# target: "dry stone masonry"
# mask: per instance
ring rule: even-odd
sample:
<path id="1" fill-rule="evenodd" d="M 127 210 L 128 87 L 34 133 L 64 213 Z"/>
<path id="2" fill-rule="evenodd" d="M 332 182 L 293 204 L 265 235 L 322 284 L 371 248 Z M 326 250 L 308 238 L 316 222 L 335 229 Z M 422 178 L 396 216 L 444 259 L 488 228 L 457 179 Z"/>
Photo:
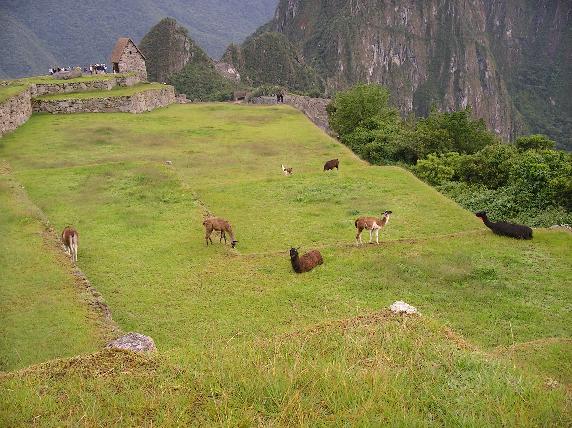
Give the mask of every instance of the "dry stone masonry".
<path id="1" fill-rule="evenodd" d="M 0 136 L 1 136 L 16 129 L 27 121 L 30 117 L 32 113 L 31 100 L 31 94 L 30 89 L 25 89 L 24 91 L 10 98 L 6 101 L 0 104 Z"/>
<path id="2" fill-rule="evenodd" d="M 140 83 L 141 79 L 136 75 L 127 75 L 105 79 L 80 82 L 61 82 L 61 81 L 50 83 L 38 83 L 31 86 L 31 91 L 32 97 L 54 94 L 76 92 L 80 92 L 102 90 L 110 90 L 116 86 L 123 87 L 133 86 L 134 85 Z"/>
<path id="3" fill-rule="evenodd" d="M 153 110 L 157 108 L 167 106 L 176 102 L 174 88 L 170 86 L 165 86 L 164 88 L 147 90 L 128 96 L 115 96 L 96 98 L 77 99 L 73 98 L 62 100 L 48 100 L 36 99 L 32 100 L 33 112 L 46 112 L 54 114 L 89 113 L 119 112 L 140 113 Z"/>
<path id="4" fill-rule="evenodd" d="M 304 113 L 311 121 L 328 134 L 333 135 L 333 132 L 329 125 L 328 115 L 326 109 L 331 100 L 322 98 L 313 98 L 306 96 L 287 94 L 284 98 L 284 102 L 296 108 Z"/>

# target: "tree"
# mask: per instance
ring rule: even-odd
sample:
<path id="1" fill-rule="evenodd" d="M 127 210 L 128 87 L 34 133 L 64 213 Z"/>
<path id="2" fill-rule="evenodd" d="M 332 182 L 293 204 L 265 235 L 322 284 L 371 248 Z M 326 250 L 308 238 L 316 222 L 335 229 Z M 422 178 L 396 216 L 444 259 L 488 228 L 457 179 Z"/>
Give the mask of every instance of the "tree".
<path id="1" fill-rule="evenodd" d="M 370 84 L 360 84 L 347 91 L 339 92 L 334 98 L 328 110 L 330 125 L 335 132 L 342 137 L 352 132 L 363 123 L 375 119 L 376 121 L 385 122 L 389 118 L 399 118 L 397 110 L 389 106 L 389 91 L 380 85 Z"/>
<path id="2" fill-rule="evenodd" d="M 554 149 L 556 144 L 553 140 L 542 134 L 532 134 L 534 135 L 522 136 L 516 139 L 515 144 L 519 151 L 534 150 L 541 150 Z"/>

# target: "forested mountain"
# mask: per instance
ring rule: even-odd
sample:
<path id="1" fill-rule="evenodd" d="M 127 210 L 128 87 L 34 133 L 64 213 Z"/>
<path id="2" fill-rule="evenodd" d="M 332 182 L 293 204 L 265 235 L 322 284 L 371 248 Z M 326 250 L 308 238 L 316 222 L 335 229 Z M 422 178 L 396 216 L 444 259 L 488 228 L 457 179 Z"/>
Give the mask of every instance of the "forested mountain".
<path id="1" fill-rule="evenodd" d="M 73 65 L 108 61 L 115 40 L 121 36 L 131 36 L 137 43 L 149 29 L 164 17 L 173 17 L 189 30 L 191 36 L 211 56 L 219 58 L 229 43 L 241 41 L 259 26 L 271 18 L 278 0 L 124 0 L 120 1 L 104 0 L 83 1 L 61 0 L 0 0 L 0 77 L 15 77 L 43 73 L 52 65 Z"/>
<path id="2" fill-rule="evenodd" d="M 380 83 L 390 88 L 394 101 L 404 113 L 413 111 L 425 116 L 433 106 L 446 110 L 471 106 L 475 115 L 485 119 L 489 127 L 507 139 L 529 132 L 549 134 L 562 147 L 572 148 L 572 18 L 572 3 L 568 0 L 477 0 L 473 1 L 449 0 L 396 0 L 391 2 L 380 0 L 280 0 L 273 20 L 258 30 L 254 36 L 259 38 L 265 31 L 283 34 L 296 52 L 295 56 L 307 66 L 313 67 L 326 82 L 326 92 L 333 92 L 360 82 Z M 258 77 L 268 68 L 267 81 L 275 70 L 272 64 L 255 64 Z M 253 66 L 247 62 L 241 65 L 244 72 Z M 247 48 L 251 38 L 241 48 Z"/>

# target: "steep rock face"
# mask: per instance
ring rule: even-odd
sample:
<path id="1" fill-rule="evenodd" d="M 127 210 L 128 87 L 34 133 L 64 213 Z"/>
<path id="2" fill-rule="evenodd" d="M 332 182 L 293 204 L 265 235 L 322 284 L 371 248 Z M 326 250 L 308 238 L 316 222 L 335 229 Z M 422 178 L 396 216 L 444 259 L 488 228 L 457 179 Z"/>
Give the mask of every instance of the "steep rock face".
<path id="1" fill-rule="evenodd" d="M 357 82 L 374 82 L 386 85 L 391 89 L 394 100 L 403 112 L 413 111 L 425 115 L 433 104 L 442 109 L 458 109 L 470 105 L 475 115 L 484 118 L 490 128 L 506 138 L 512 138 L 523 130 L 538 131 L 538 125 L 531 124 L 530 117 L 545 109 L 547 100 L 537 94 L 532 101 L 526 99 L 528 94 L 518 95 L 523 89 L 530 60 L 538 53 L 548 61 L 537 61 L 538 75 L 544 86 L 548 83 L 551 67 L 559 63 L 557 80 L 562 88 L 570 88 L 570 78 L 562 77 L 570 72 L 570 33 L 572 14 L 570 1 L 560 0 L 531 2 L 527 0 L 398 0 L 391 2 L 379 0 L 281 0 L 271 23 L 265 28 L 282 33 L 298 48 L 308 63 L 313 66 L 325 77 L 328 87 L 334 90 L 341 89 Z M 566 109 L 565 100 L 553 99 Z M 560 120 L 555 127 L 567 125 Z"/>

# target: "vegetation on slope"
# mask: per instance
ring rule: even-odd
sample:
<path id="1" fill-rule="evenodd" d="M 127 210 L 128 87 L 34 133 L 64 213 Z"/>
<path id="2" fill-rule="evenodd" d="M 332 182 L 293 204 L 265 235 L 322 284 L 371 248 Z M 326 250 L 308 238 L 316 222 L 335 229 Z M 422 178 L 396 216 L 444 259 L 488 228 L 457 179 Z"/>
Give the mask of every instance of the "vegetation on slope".
<path id="1" fill-rule="evenodd" d="M 218 73 L 211 58 L 197 45 L 189 38 L 187 30 L 181 26 L 173 19 L 168 18 L 162 20 L 147 33 L 141 43 L 141 49 L 147 59 L 149 79 L 153 81 L 166 82 L 173 85 L 178 92 L 186 94 L 188 99 L 196 101 L 224 101 L 232 98 L 233 91 L 237 88 L 237 84 L 225 78 Z"/>
<path id="2" fill-rule="evenodd" d="M 568 257 L 572 236 L 564 232 L 536 230 L 533 241 L 514 241 L 494 236 L 479 220 L 400 167 L 369 167 L 290 107 L 255 107 L 228 105 L 176 105 L 140 115 L 115 114 L 37 115 L 0 142 L 0 157 L 10 160 L 14 174 L 57 229 L 71 222 L 81 231 L 79 265 L 105 298 L 122 330 L 146 333 L 155 339 L 160 353 L 152 358 L 106 352 L 51 363 L 0 376 L 0 418 L 7 425 L 23 424 L 36 418 L 46 424 L 113 423 L 136 425 L 148 420 L 158 425 L 335 423 L 340 420 L 352 425 L 382 420 L 390 423 L 440 425 L 526 425 L 544 421 L 565 426 L 571 419 L 566 395 L 570 341 L 571 266 Z M 395 213 L 378 246 L 354 247 L 354 221 L 358 215 L 379 213 L 388 208 Z M 240 241 L 235 251 L 224 245 L 204 246 L 203 209 L 229 219 Z M 293 245 L 320 249 L 326 263 L 305 276 L 292 273 L 287 251 Z M 422 318 L 394 317 L 378 310 L 401 298 L 421 309 Z M 323 173 L 323 161 L 337 156 L 341 161 L 341 171 Z M 292 178 L 281 175 L 280 163 L 294 166 Z M 530 356 L 531 348 L 547 357 L 541 361 Z"/>
<path id="3" fill-rule="evenodd" d="M 304 63 L 303 57 L 297 52 L 293 44 L 282 34 L 274 32 L 260 32 L 248 38 L 241 46 L 233 45 L 229 46 L 222 60 L 233 65 L 239 70 L 241 77 L 253 86 L 270 85 L 277 85 L 285 87 L 292 91 L 310 94 L 316 96 L 323 94 L 324 84 L 316 71 Z"/>
<path id="4" fill-rule="evenodd" d="M 487 210 L 493 217 L 516 221 L 536 226 L 547 226 L 564 223 L 572 224 L 572 154 L 554 149 L 555 142 L 542 135 L 522 136 L 513 144 L 501 144 L 492 132 L 487 130 L 483 121 L 472 119 L 470 110 L 443 113 L 434 111 L 426 118 L 418 119 L 413 116 L 403 120 L 394 107 L 389 105 L 389 91 L 378 85 L 358 85 L 350 90 L 338 93 L 328 108 L 332 129 L 339 134 L 341 141 L 365 159 L 375 164 L 402 163 L 409 165 L 416 174 L 454 199 L 466 208 L 474 211 Z"/>

